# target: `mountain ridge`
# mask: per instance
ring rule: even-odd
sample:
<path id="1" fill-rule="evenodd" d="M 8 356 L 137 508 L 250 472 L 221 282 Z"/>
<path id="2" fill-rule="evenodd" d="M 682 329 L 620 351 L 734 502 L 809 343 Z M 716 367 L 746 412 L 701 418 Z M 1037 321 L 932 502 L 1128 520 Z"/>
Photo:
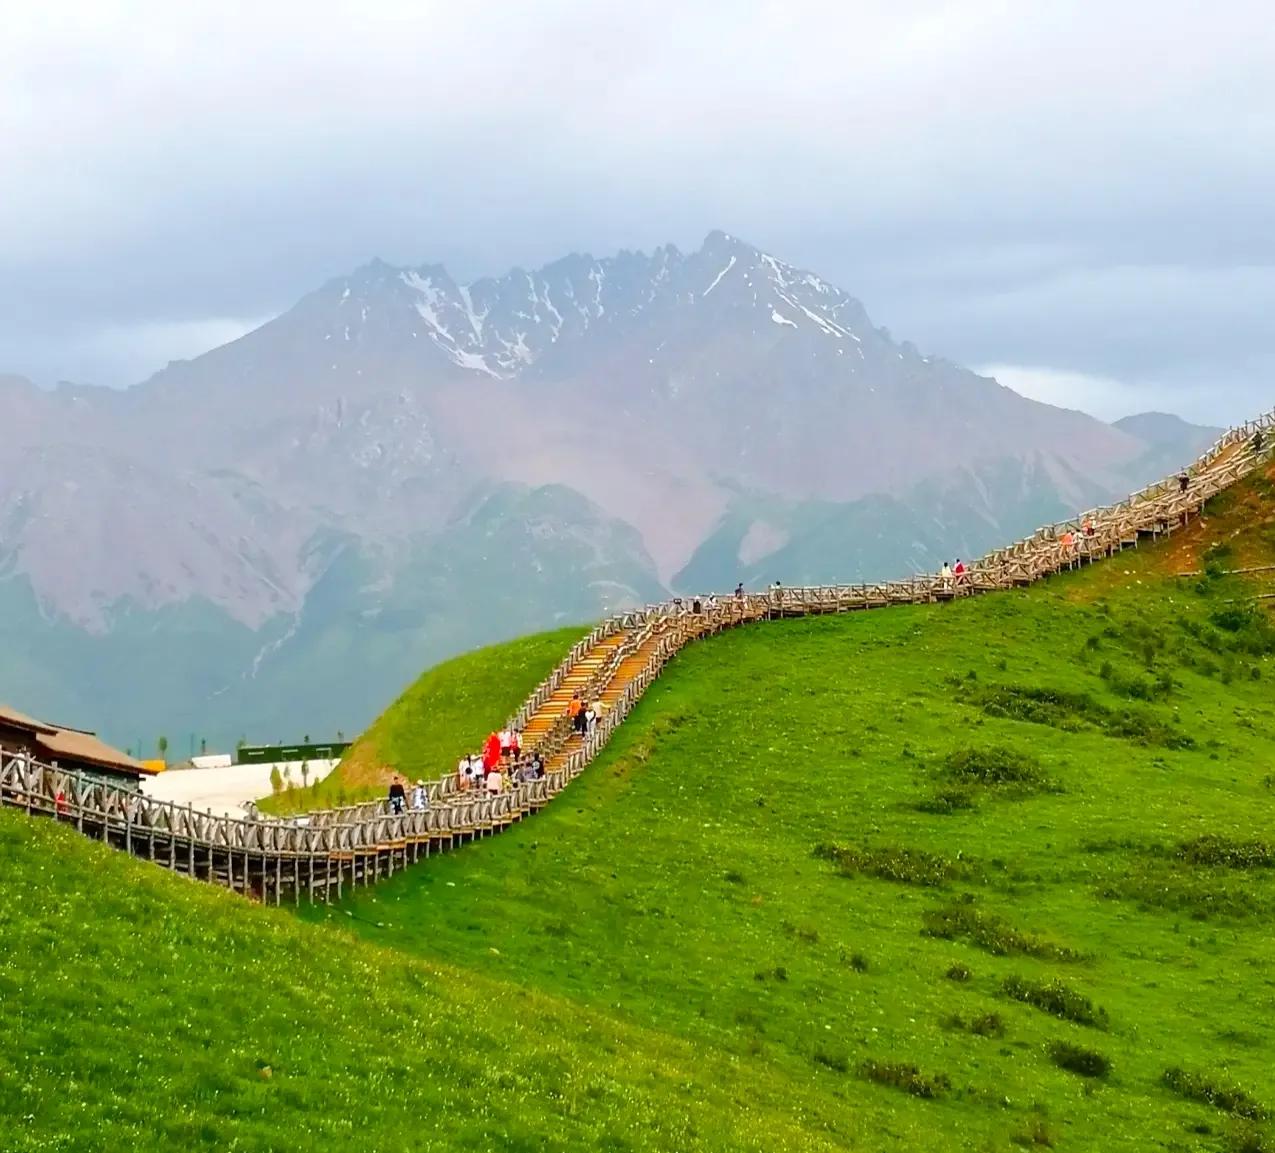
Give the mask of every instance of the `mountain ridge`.
<path id="1" fill-rule="evenodd" d="M 1152 477 L 1167 448 L 1073 411 L 1041 404 L 889 335 L 854 296 L 731 235 L 713 231 L 699 249 L 568 255 L 541 267 L 458 283 L 441 264 L 398 267 L 377 259 L 306 294 L 292 308 L 230 343 L 167 367 L 126 391 L 67 385 L 52 391 L 0 376 L 0 418 L 10 450 L 0 457 L 0 581 L 25 581 L 47 627 L 26 617 L 8 627 L 31 657 L 50 629 L 106 638 L 127 619 L 177 620 L 191 607 L 203 645 L 224 664 L 211 679 L 191 665 L 191 683 L 227 683 L 244 674 L 243 644 L 206 633 L 220 614 L 230 636 L 263 634 L 252 658 L 253 679 L 267 691 L 297 649 L 294 622 L 306 618 L 348 660 L 380 660 L 386 693 L 422 663 L 507 633 L 600 614 L 669 588 L 688 570 L 711 574 L 726 588 L 789 545 L 811 556 L 813 524 L 855 526 L 854 502 L 893 499 L 909 511 L 924 483 L 969 474 L 1036 486 L 1026 497 L 964 482 L 966 516 L 1000 523 L 998 502 L 1018 511 L 1125 490 Z M 754 499 L 772 510 L 742 526 L 748 560 L 724 552 L 707 570 L 696 554 Z M 415 623 L 403 633 L 425 649 L 389 660 L 369 624 L 381 611 Z M 505 603 L 510 587 L 535 589 L 525 612 L 510 606 L 458 630 L 448 618 L 462 604 Z M 320 541 L 345 541 L 338 600 Z M 917 564 L 961 536 L 943 525 L 926 533 Z M 866 545 L 860 567 L 874 571 L 896 553 Z M 529 507 L 513 493 L 539 493 L 533 537 L 522 531 Z M 592 555 L 606 580 L 579 580 L 572 567 Z M 414 597 L 411 582 L 422 581 L 457 601 Z M 998 462 L 1039 459 L 1055 463 L 1019 474 Z M 225 691 L 200 699 L 212 712 L 230 705 Z M 292 708 L 303 709 L 304 675 L 287 672 L 298 686 Z M 575 590 L 542 585 L 543 572 Z M 1035 526 L 1004 521 L 1009 535 Z M 328 617 L 314 622 L 316 595 Z M 40 704 L 66 716 L 63 701 Z"/>

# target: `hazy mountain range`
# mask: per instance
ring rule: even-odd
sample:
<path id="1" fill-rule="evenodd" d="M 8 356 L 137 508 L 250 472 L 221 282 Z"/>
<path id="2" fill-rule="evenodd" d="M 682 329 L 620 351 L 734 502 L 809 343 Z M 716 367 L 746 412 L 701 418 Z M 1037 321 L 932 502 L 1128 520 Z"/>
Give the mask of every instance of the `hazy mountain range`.
<path id="1" fill-rule="evenodd" d="M 981 550 L 1179 467 L 1217 434 L 1159 414 L 1109 424 L 1036 402 L 894 339 L 842 290 L 719 232 L 698 250 L 567 257 L 543 268 L 458 285 L 441 266 L 401 269 L 376 261 L 322 287 L 258 330 L 124 391 L 64 384 L 48 392 L 18 378 L 0 376 L 0 700 L 148 748 L 162 731 L 182 753 L 192 733 L 217 742 L 358 729 L 422 666 L 476 644 L 663 596 L 669 589 L 731 588 L 736 580 L 828 581 L 899 575 Z"/>

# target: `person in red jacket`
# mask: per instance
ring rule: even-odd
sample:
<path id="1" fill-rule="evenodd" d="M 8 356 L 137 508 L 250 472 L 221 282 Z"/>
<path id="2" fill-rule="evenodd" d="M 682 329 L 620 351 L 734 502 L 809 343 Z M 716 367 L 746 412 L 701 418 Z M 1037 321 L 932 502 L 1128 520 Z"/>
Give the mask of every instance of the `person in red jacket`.
<path id="1" fill-rule="evenodd" d="M 484 777 L 492 771 L 500 762 L 502 752 L 500 738 L 498 733 L 493 732 L 488 737 L 484 748 L 483 759 L 483 765 Z"/>

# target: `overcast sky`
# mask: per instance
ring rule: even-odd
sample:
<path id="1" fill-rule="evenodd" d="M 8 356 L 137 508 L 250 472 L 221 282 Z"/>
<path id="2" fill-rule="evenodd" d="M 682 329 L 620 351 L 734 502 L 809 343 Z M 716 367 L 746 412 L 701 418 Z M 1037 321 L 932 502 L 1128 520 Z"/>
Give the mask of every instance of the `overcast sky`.
<path id="1" fill-rule="evenodd" d="M 985 368 L 1024 392 L 1112 417 L 1154 406 L 1221 423 L 1275 405 L 1275 24 L 1264 2 L 1147 0 L 839 0 L 828 2 L 542 0 L 538 3 L 361 2 L 74 3 L 6 4 L 0 43 L 0 371 L 122 386 L 234 336 L 376 254 L 393 263 L 445 262 L 459 278 L 536 265 L 575 249 L 601 254 L 671 241 L 689 248 L 718 226 L 832 280 L 864 301 L 875 320 L 930 352 Z"/>

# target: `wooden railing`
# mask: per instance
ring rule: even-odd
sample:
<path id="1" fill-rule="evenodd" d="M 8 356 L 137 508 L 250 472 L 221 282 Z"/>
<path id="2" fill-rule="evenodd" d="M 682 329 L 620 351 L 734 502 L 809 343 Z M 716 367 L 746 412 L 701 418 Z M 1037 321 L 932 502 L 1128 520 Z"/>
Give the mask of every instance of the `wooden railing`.
<path id="1" fill-rule="evenodd" d="M 435 852 L 499 831 L 541 809 L 592 761 L 670 659 L 690 641 L 731 627 L 765 619 L 934 602 L 1027 584 L 1061 570 L 1095 561 L 1187 523 L 1209 499 L 1247 475 L 1268 452 L 1253 449 L 1259 430 L 1270 445 L 1275 411 L 1229 431 L 1183 474 L 1153 484 L 1119 502 L 1037 530 L 1032 535 L 973 562 L 964 575 L 920 574 L 899 581 L 774 589 L 765 593 L 699 599 L 670 601 L 615 615 L 583 638 L 508 721 L 520 729 L 557 690 L 574 667 L 606 639 L 625 634 L 582 691 L 592 700 L 601 695 L 626 660 L 645 652 L 645 661 L 594 728 L 540 780 L 518 783 L 495 796 L 456 789 L 456 774 L 449 769 L 428 785 L 429 807 L 393 815 L 384 801 L 313 812 L 293 819 L 221 817 L 144 796 L 134 790 L 0 750 L 0 803 L 74 824 L 79 831 L 178 871 L 269 900 L 332 899 L 348 885 L 371 883 Z M 573 736 L 565 715 L 542 736 L 538 749 L 549 758 L 561 752 Z"/>

